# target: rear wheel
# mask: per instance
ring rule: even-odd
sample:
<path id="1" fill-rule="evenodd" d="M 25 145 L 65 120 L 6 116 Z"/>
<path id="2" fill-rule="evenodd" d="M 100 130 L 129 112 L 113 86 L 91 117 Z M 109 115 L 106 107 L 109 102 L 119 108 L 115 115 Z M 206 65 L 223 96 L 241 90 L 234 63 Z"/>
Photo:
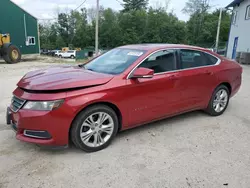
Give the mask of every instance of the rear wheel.
<path id="1" fill-rule="evenodd" d="M 208 106 L 206 110 L 208 114 L 212 115 L 213 116 L 218 116 L 222 114 L 223 114 L 227 107 L 229 102 L 230 94 L 229 90 L 225 85 L 221 85 L 217 87 L 213 93 L 212 97 L 211 98 Z"/>
<path id="2" fill-rule="evenodd" d="M 74 59 L 76 57 L 73 55 L 71 55 L 71 59 Z"/>
<path id="3" fill-rule="evenodd" d="M 105 105 L 96 105 L 90 107 L 83 111 L 77 116 L 72 125 L 71 131 L 70 133 L 72 142 L 78 147 L 87 152 L 93 152 L 104 149 L 109 145 L 116 134 L 118 129 L 118 119 L 116 113 L 109 107 Z"/>
<path id="4" fill-rule="evenodd" d="M 21 58 L 21 53 L 19 49 L 20 48 L 17 48 L 14 44 L 13 46 L 12 44 L 8 46 L 7 49 L 3 49 L 5 50 L 5 55 L 4 53 L 3 58 L 7 63 L 12 64 L 20 62 Z"/>

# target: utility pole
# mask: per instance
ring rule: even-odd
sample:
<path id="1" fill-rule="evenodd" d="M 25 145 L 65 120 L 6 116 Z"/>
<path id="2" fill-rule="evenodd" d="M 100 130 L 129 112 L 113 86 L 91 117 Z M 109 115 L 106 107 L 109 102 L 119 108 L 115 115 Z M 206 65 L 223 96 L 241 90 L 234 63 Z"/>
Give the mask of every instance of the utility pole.
<path id="1" fill-rule="evenodd" d="M 220 29 L 221 23 L 222 13 L 223 9 L 221 7 L 220 11 L 218 25 L 217 30 L 216 43 L 215 47 L 216 53 L 218 51 L 219 39 L 220 33 Z"/>
<path id="2" fill-rule="evenodd" d="M 99 33 L 98 35 L 99 30 L 98 32 L 99 28 L 99 0 L 97 0 L 96 5 L 96 25 L 95 40 L 95 55 L 98 56 L 99 49 L 98 45 L 99 43 L 98 39 Z"/>

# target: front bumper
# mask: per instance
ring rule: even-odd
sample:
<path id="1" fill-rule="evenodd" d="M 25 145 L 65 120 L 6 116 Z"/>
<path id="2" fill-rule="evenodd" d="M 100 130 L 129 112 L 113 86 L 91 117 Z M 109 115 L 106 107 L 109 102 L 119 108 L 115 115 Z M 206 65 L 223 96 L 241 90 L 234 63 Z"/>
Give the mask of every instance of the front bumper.
<path id="1" fill-rule="evenodd" d="M 6 114 L 6 123 L 11 126 L 11 127 L 16 133 L 16 139 L 23 141 L 33 143 L 41 145 L 62 146 L 68 145 L 68 138 L 71 122 L 73 118 L 72 114 L 71 114 L 63 108 L 60 108 L 53 111 L 41 111 L 25 110 L 21 109 L 17 112 L 13 112 L 8 106 Z"/>
<path id="2" fill-rule="evenodd" d="M 9 124 L 14 131 L 15 132 L 17 132 L 17 127 L 14 121 L 13 120 L 12 116 L 12 112 L 8 106 L 6 113 L 6 122 L 8 126 Z"/>

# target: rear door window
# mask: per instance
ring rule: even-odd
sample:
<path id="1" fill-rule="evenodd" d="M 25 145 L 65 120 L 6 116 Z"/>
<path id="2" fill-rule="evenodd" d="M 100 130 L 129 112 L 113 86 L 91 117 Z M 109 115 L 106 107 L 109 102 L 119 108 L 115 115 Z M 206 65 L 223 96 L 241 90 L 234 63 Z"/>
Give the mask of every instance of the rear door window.
<path id="1" fill-rule="evenodd" d="M 204 53 L 204 57 L 205 56 L 207 61 L 207 65 L 214 65 L 218 62 L 218 58 L 215 57 L 207 53 Z"/>
<path id="2" fill-rule="evenodd" d="M 180 68 L 182 69 L 186 69 L 198 67 L 213 65 L 217 63 L 218 59 L 208 54 L 204 53 L 200 51 L 184 49 L 183 49 L 181 50 L 180 51 Z"/>

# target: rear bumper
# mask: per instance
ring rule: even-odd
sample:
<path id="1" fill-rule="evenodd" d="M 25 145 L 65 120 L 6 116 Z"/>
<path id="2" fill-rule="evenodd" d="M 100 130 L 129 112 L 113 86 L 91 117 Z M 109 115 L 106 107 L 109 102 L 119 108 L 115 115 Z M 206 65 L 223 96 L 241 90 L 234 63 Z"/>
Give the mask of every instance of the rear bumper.
<path id="1" fill-rule="evenodd" d="M 24 110 L 22 109 L 17 112 L 13 112 L 10 108 L 7 108 L 6 119 L 6 123 L 11 126 L 11 127 L 16 133 L 16 139 L 26 142 L 33 143 L 41 145 L 62 146 L 68 145 L 68 139 L 69 131 L 71 123 L 73 116 L 69 115 L 65 109 L 61 108 L 50 112 L 46 111 L 40 111 Z"/>

